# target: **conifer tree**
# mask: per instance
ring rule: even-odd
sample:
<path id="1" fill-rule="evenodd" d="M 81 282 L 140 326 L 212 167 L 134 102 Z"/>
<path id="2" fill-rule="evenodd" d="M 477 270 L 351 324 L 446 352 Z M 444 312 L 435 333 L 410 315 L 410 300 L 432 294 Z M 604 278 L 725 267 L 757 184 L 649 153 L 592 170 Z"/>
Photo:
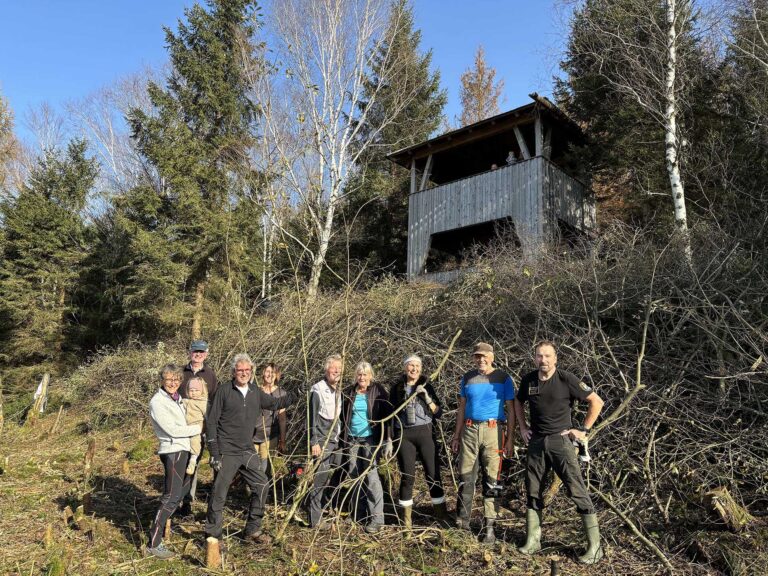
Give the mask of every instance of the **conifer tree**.
<path id="1" fill-rule="evenodd" d="M 118 202 L 117 227 L 130 237 L 126 284 L 122 298 L 126 326 L 150 336 L 172 326 L 190 326 L 193 338 L 200 335 L 205 301 L 212 289 L 235 289 L 248 280 L 247 272 L 253 272 L 254 264 L 249 254 L 256 254 L 249 222 L 254 221 L 253 203 L 240 201 L 251 177 L 248 164 L 256 107 L 247 95 L 248 86 L 243 73 L 244 59 L 252 58 L 251 41 L 256 28 L 256 4 L 251 0 L 209 0 L 209 11 L 196 4 L 185 11 L 187 22 L 179 22 L 177 33 L 165 29 L 172 70 L 164 88 L 150 82 L 149 93 L 155 111 L 151 115 L 137 109 L 131 112 L 129 120 L 139 151 L 157 171 L 163 184 L 158 189 L 149 183 L 137 187 Z"/>
<path id="2" fill-rule="evenodd" d="M 2 352 L 2 363 L 11 368 L 26 367 L 57 372 L 65 364 L 77 338 L 77 326 L 73 296 L 80 272 L 80 266 L 86 252 L 84 233 L 85 229 L 82 213 L 98 172 L 96 161 L 86 157 L 85 141 L 73 141 L 65 152 L 51 151 L 46 152 L 16 195 L 0 202 L 0 214 L 3 225 L 0 260 L 0 348 Z"/>
<path id="3" fill-rule="evenodd" d="M 459 120 L 461 126 L 466 126 L 490 117 L 499 114 L 499 100 L 503 92 L 504 84 L 503 79 L 496 80 L 496 71 L 494 67 L 489 67 L 485 59 L 485 51 L 482 45 L 479 45 L 475 55 L 474 68 L 467 69 L 461 76 L 460 98 L 462 110 Z"/>

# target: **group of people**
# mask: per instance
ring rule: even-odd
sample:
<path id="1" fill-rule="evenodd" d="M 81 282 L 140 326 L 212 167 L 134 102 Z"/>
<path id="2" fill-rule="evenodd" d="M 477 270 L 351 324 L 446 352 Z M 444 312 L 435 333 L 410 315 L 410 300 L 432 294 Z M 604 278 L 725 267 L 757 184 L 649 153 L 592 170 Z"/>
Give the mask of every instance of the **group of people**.
<path id="1" fill-rule="evenodd" d="M 545 476 L 552 469 L 559 477 L 581 516 L 588 546 L 580 561 L 595 564 L 603 555 L 595 509 L 586 488 L 574 445 L 585 441 L 604 404 L 590 386 L 570 372 L 558 368 L 556 348 L 552 341 L 542 341 L 535 346 L 535 370 L 525 375 L 516 390 L 510 375 L 494 366 L 494 347 L 482 341 L 473 347 L 474 368 L 463 375 L 458 388 L 458 405 L 450 448 L 458 457 L 458 487 L 455 526 L 468 531 L 478 473 L 482 476 L 483 527 L 479 538 L 485 543 L 494 543 L 500 484 L 501 458 L 514 455 L 515 425 L 528 448 L 526 466 L 526 542 L 517 550 L 526 555 L 540 551 Z M 310 388 L 308 430 L 313 476 L 308 498 L 309 523 L 317 531 L 332 528 L 325 514 L 334 503 L 334 472 L 346 461 L 345 472 L 353 487 L 353 513 L 369 533 L 377 533 L 384 525 L 384 493 L 376 463 L 396 456 L 401 478 L 397 502 L 403 526 L 411 528 L 416 465 L 418 459 L 424 470 L 435 520 L 445 527 L 451 524 L 441 477 L 441 461 L 435 421 L 443 414 L 443 405 L 430 380 L 422 373 L 422 358 L 413 354 L 404 359 L 403 370 L 387 390 L 376 381 L 372 366 L 363 360 L 354 367 L 354 383 L 342 390 L 343 358 L 336 353 L 325 360 L 324 377 Z M 151 527 L 148 552 L 162 559 L 174 555 L 162 542 L 162 530 L 187 493 L 201 453 L 200 435 L 204 432 L 215 476 L 204 529 L 208 537 L 221 538 L 223 510 L 230 484 L 239 472 L 252 491 L 244 537 L 264 544 L 272 541 L 261 526 L 268 481 L 267 474 L 271 450 L 285 451 L 287 409 L 294 397 L 279 385 L 280 371 L 273 363 L 263 367 L 260 384 L 253 381 L 254 364 L 246 353 L 233 357 L 231 383 L 219 385 L 211 368 L 204 363 L 209 348 L 203 340 L 190 345 L 190 363 L 182 369 L 169 364 L 160 371 L 161 386 L 150 402 L 150 414 L 160 445 L 158 453 L 166 471 L 162 501 Z M 573 427 L 571 409 L 575 401 L 587 402 L 588 407 L 582 425 Z M 526 419 L 524 404 L 528 405 L 530 419 Z"/>

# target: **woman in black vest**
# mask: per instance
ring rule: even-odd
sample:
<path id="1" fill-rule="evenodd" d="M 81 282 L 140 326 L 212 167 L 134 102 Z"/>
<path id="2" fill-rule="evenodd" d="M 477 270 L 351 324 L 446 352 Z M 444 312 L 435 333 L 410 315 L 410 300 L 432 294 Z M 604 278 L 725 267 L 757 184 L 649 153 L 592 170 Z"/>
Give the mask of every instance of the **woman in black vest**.
<path id="1" fill-rule="evenodd" d="M 402 508 L 405 527 L 411 529 L 416 460 L 417 456 L 423 465 L 436 519 L 445 524 L 449 520 L 446 508 L 444 491 L 442 486 L 438 448 L 433 432 L 434 420 L 442 414 L 440 402 L 432 385 L 422 373 L 422 359 L 416 355 L 411 355 L 404 361 L 404 374 L 395 381 L 390 390 L 390 402 L 394 410 L 400 409 L 392 420 L 388 429 L 397 449 L 397 458 L 401 476 L 398 505 Z"/>

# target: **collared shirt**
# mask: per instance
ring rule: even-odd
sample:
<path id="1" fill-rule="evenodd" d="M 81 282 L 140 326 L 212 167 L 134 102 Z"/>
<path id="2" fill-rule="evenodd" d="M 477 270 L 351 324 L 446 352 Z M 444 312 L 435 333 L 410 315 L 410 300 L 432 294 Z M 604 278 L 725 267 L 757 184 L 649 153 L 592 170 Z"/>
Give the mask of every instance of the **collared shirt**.
<path id="1" fill-rule="evenodd" d="M 310 441 L 311 445 L 323 444 L 330 432 L 330 441 L 334 443 L 338 440 L 340 429 L 341 392 L 338 386 L 333 390 L 324 379 L 312 385 L 310 403 Z M 335 419 L 336 425 L 331 428 Z"/>

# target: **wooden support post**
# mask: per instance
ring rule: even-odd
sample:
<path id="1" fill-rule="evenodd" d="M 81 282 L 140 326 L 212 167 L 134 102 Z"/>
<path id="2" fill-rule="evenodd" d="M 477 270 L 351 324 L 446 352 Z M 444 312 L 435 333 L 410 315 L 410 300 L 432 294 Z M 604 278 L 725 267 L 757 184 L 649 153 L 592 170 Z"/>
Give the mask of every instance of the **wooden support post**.
<path id="1" fill-rule="evenodd" d="M 206 568 L 213 569 L 220 569 L 222 562 L 219 541 L 217 538 L 211 537 L 206 538 L 206 558 L 205 562 Z"/>
<path id="2" fill-rule="evenodd" d="M 428 181 L 431 176 L 432 164 L 433 160 L 433 156 L 434 155 L 430 154 L 427 159 L 424 171 L 423 171 L 421 183 L 419 187 L 419 191 L 424 190 Z"/>
<path id="3" fill-rule="evenodd" d="M 165 542 L 169 542 L 171 540 L 172 532 L 171 524 L 171 520 L 169 517 L 166 521 L 164 529 L 164 536 L 163 538 Z"/>
<path id="4" fill-rule="evenodd" d="M 518 126 L 514 126 L 513 130 L 519 147 L 522 155 L 523 160 L 529 160 L 531 157 L 528 147 Z"/>
<path id="5" fill-rule="evenodd" d="M 416 177 L 417 179 L 416 170 L 416 161 L 414 157 L 411 161 L 410 176 L 411 177 L 410 182 L 410 194 L 412 195 L 416 193 Z"/>
<path id="6" fill-rule="evenodd" d="M 552 158 L 551 157 L 552 145 L 552 125 L 547 125 L 544 135 L 543 156 L 548 159 Z"/>
<path id="7" fill-rule="evenodd" d="M 535 152 L 536 156 L 542 156 L 544 148 L 543 123 L 540 115 L 537 115 L 535 121 L 534 127 L 535 135 Z"/>

